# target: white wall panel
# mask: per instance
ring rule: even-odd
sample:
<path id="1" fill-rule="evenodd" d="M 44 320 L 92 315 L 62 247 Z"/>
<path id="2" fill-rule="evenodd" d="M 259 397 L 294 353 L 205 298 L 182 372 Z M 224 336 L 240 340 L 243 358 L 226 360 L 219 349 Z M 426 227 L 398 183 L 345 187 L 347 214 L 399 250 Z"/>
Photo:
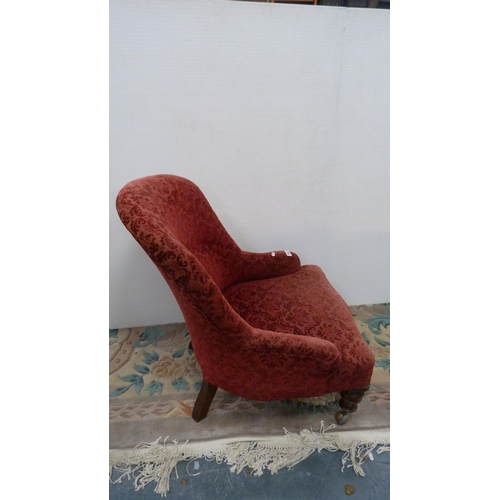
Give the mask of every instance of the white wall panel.
<path id="1" fill-rule="evenodd" d="M 389 11 L 383 10 L 222 1 L 110 0 L 110 327 L 140 326 L 182 321 L 181 313 L 163 278 L 119 221 L 113 204 L 117 193 L 126 182 L 138 177 L 159 173 L 171 173 L 188 177 L 200 186 L 231 235 L 243 249 L 258 251 L 290 249 L 298 253 L 303 263 L 318 263 L 349 304 L 389 302 Z"/>

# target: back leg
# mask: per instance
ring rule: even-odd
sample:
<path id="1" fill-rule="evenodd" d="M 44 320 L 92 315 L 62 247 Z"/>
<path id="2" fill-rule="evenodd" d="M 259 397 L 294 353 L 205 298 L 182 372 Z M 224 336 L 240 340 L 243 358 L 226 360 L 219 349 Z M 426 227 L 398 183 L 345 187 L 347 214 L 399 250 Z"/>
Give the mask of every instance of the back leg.
<path id="1" fill-rule="evenodd" d="M 192 413 L 192 417 L 195 422 L 199 422 L 207 416 L 210 405 L 213 399 L 218 388 L 217 386 L 211 384 L 204 379 L 203 378 L 202 386 L 199 393 L 194 406 Z"/>

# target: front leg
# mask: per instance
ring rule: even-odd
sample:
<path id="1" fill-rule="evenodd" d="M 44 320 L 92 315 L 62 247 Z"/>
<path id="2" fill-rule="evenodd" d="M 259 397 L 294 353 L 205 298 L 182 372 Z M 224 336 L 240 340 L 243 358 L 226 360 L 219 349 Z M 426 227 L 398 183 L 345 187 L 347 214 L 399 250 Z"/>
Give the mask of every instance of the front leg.
<path id="1" fill-rule="evenodd" d="M 342 425 L 346 423 L 351 413 L 355 412 L 365 393 L 369 386 L 358 389 L 353 389 L 346 391 L 340 392 L 341 397 L 339 403 L 341 410 L 337 412 L 335 417 L 338 424 Z"/>

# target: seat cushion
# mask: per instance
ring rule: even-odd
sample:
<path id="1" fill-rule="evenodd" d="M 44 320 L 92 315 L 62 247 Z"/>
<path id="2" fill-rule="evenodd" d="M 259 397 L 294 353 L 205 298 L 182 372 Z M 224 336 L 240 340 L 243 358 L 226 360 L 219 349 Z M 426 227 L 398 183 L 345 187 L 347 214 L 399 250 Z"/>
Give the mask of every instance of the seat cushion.
<path id="1" fill-rule="evenodd" d="M 306 265 L 293 274 L 279 277 L 237 284 L 230 287 L 224 291 L 225 297 L 237 313 L 249 324 L 253 327 L 277 332 L 318 337 L 332 342 L 340 352 L 339 365 L 336 371 L 336 380 L 346 380 L 347 388 L 343 384 L 336 386 L 335 391 L 357 388 L 369 384 L 375 360 L 373 355 L 361 336 L 348 306 L 336 290 L 331 285 L 323 272 L 318 266 Z"/>

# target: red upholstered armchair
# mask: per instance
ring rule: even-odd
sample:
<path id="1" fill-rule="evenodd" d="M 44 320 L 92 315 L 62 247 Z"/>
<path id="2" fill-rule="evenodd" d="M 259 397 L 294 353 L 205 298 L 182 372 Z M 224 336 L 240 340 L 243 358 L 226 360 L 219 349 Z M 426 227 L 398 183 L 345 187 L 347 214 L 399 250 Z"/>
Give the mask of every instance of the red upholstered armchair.
<path id="1" fill-rule="evenodd" d="M 117 210 L 123 223 L 153 261 L 169 285 L 180 307 L 191 336 L 191 344 L 202 371 L 204 380 L 192 413 L 193 419 L 197 422 L 205 418 L 218 387 L 244 398 L 262 401 L 313 397 L 335 392 L 340 392 L 340 410 L 336 416 L 337 423 L 343 424 L 356 409 L 370 383 L 375 359 L 359 332 L 348 307 L 317 265 L 302 265 L 297 254 L 283 251 L 256 253 L 243 251 L 228 234 L 199 188 L 187 179 L 171 175 L 155 175 L 134 180 L 122 188 L 117 198 Z"/>

